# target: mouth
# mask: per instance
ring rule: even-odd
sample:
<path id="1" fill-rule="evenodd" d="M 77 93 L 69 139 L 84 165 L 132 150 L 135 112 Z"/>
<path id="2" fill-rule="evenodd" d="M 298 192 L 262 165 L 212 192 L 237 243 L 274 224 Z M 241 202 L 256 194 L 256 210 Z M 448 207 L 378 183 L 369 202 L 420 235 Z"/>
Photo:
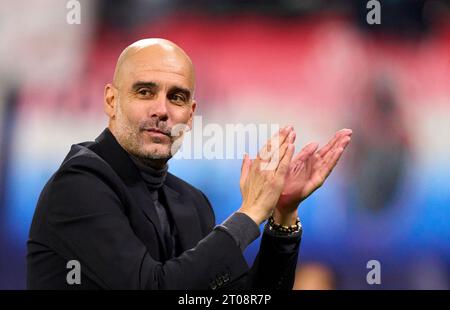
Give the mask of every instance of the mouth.
<path id="1" fill-rule="evenodd" d="M 144 132 L 149 135 L 153 137 L 159 137 L 161 138 L 166 137 L 170 138 L 170 135 L 165 132 L 160 130 L 156 128 L 150 128 L 148 129 L 144 129 Z"/>

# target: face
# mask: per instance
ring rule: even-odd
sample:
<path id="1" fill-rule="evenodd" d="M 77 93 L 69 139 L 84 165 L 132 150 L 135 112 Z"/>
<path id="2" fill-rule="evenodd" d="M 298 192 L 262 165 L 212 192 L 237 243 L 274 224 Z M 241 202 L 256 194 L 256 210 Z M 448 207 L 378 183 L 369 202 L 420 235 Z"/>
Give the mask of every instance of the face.
<path id="1" fill-rule="evenodd" d="M 155 48 L 141 50 L 135 53 L 123 62 L 117 73 L 118 77 L 113 84 L 107 85 L 105 89 L 105 109 L 110 118 L 110 128 L 121 146 L 131 154 L 143 160 L 167 160 L 172 157 L 172 145 L 176 139 L 181 137 L 171 135 L 172 128 L 177 125 L 186 125 L 190 128 L 196 103 L 193 99 L 194 80 L 191 63 L 186 60 L 185 56 L 170 50 Z"/>

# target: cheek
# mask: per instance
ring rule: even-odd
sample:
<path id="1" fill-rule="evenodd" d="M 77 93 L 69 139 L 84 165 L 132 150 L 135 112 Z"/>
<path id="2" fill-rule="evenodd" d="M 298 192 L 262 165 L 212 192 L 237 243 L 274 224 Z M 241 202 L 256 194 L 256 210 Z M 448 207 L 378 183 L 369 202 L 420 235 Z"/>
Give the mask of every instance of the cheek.
<path id="1" fill-rule="evenodd" d="M 171 110 L 170 115 L 173 125 L 180 124 L 185 124 L 189 121 L 191 112 L 191 109 L 186 107 L 176 107 L 172 109 Z"/>
<path id="2" fill-rule="evenodd" d="M 144 106 L 140 105 L 135 102 L 128 102 L 126 103 L 125 103 L 122 110 L 123 116 L 129 122 L 133 124 L 138 124 L 145 114 Z"/>

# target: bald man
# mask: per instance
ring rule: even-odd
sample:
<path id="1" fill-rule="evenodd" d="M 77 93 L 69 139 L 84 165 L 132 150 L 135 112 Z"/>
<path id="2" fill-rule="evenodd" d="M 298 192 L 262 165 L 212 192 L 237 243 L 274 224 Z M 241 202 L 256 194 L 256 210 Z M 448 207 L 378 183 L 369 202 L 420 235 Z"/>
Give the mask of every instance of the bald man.
<path id="1" fill-rule="evenodd" d="M 294 156 L 295 133 L 291 125 L 284 127 L 262 148 L 258 157 L 252 160 L 245 156 L 242 165 L 240 183 L 243 204 L 223 223 L 216 225 L 213 210 L 206 196 L 199 190 L 168 172 L 168 161 L 176 151 L 174 141 L 183 138 L 183 131 L 174 130 L 180 125 L 190 129 L 196 105 L 194 98 L 195 78 L 192 62 L 183 50 L 170 41 L 159 39 L 144 39 L 131 44 L 119 55 L 112 83 L 106 85 L 104 95 L 104 109 L 109 118 L 108 127 L 94 141 L 74 144 L 60 167 L 47 183 L 40 196 L 30 231 L 27 260 L 27 286 L 31 289 L 242 289 L 250 288 L 292 289 L 302 230 L 297 211 L 300 202 L 322 184 L 335 165 L 350 140 L 351 130 L 341 130 L 319 151 L 317 143 L 310 143 Z M 250 269 L 242 253 L 260 234 L 259 225 L 267 220 L 258 255 Z M 268 163 L 273 164 L 273 169 L 264 169 Z"/>

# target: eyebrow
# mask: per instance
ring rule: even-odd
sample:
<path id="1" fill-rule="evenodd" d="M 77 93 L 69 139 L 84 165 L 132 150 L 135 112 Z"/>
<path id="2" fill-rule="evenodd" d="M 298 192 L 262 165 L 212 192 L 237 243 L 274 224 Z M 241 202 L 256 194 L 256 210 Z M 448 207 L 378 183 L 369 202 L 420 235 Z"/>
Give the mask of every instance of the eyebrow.
<path id="1" fill-rule="evenodd" d="M 154 82 L 150 82 L 138 81 L 132 84 L 132 90 L 136 91 L 137 90 L 140 88 L 144 87 L 151 88 L 158 88 L 158 84 Z"/>
<path id="2" fill-rule="evenodd" d="M 158 89 L 159 87 L 158 83 L 157 83 L 150 81 L 138 81 L 132 84 L 132 90 L 135 91 L 143 87 L 145 87 L 153 89 Z M 174 86 L 169 89 L 169 93 L 173 93 L 180 92 L 184 94 L 187 97 L 188 101 L 191 97 L 191 92 L 189 89 L 179 86 Z"/>

